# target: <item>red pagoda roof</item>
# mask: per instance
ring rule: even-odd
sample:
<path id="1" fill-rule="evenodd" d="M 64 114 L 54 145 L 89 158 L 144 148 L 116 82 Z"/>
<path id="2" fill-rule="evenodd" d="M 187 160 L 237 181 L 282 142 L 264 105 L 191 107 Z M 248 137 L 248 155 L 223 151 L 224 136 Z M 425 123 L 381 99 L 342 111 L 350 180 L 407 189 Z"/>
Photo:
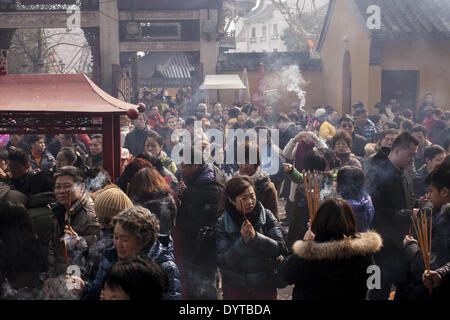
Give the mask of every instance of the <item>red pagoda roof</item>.
<path id="1" fill-rule="evenodd" d="M 0 76 L 0 112 L 4 111 L 13 112 L 62 112 L 85 113 L 116 113 L 125 114 L 129 108 L 134 108 L 138 107 L 115 98 L 105 92 L 96 85 L 85 74 L 31 74 L 23 75 L 11 74 Z"/>

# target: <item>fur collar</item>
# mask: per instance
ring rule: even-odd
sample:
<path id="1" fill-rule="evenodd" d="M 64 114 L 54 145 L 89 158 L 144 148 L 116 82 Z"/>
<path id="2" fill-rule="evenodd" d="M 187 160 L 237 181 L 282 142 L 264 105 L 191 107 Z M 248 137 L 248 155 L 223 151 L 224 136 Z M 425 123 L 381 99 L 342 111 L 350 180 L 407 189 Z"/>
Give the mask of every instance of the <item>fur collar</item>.
<path id="1" fill-rule="evenodd" d="M 441 213 L 444 215 L 449 215 L 450 217 L 450 203 L 446 203 L 448 204 L 443 205 L 441 209 Z"/>
<path id="2" fill-rule="evenodd" d="M 337 241 L 331 241 L 322 243 L 314 241 L 304 241 L 300 240 L 295 242 L 293 246 L 293 253 L 300 258 L 307 260 L 319 260 L 328 259 L 332 260 L 339 259 L 351 258 L 355 256 L 372 254 L 380 250 L 383 244 L 383 241 L 380 235 L 374 231 L 367 231 L 369 232 L 359 233 L 355 239 L 347 238 Z"/>

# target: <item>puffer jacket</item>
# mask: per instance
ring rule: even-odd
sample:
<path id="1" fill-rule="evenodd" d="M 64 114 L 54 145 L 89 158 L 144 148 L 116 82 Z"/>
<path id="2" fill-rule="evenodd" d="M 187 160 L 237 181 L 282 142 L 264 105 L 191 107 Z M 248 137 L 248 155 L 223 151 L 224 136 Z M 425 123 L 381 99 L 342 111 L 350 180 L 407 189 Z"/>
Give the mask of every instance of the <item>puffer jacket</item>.
<path id="1" fill-rule="evenodd" d="M 357 134 L 363 137 L 367 140 L 368 143 L 376 143 L 377 139 L 377 131 L 376 127 L 372 121 L 371 120 L 367 120 L 365 124 L 364 124 L 362 128 L 359 128 L 356 124 L 354 131 Z"/>
<path id="2" fill-rule="evenodd" d="M 362 233 L 358 233 L 354 239 L 350 238 L 334 241 L 320 242 L 315 240 L 297 241 L 293 247 L 293 254 L 288 257 L 286 262 L 281 269 L 281 274 L 289 284 L 294 284 L 292 300 L 366 300 L 368 291 L 367 284 L 368 277 L 367 268 L 374 263 L 373 255 L 380 250 L 383 244 L 381 236 L 374 231 Z"/>
<path id="3" fill-rule="evenodd" d="M 196 253 L 200 248 L 198 237 L 200 229 L 207 227 L 213 228 L 217 222 L 217 212 L 223 185 L 225 181 L 223 174 L 218 168 L 211 164 L 200 169 L 196 176 L 189 178 L 191 179 L 184 178 L 187 187 L 181 196 L 181 209 L 177 217 L 176 227 L 177 231 L 177 248 L 182 250 L 184 253 L 195 254 L 197 262 L 204 265 L 215 265 L 215 254 L 214 250 L 202 251 L 199 256 Z"/>
<path id="4" fill-rule="evenodd" d="M 227 209 L 220 218 L 216 226 L 216 257 L 217 263 L 221 271 L 223 282 L 232 287 L 246 289 L 253 289 L 267 287 L 275 287 L 271 282 L 271 276 L 266 267 L 268 259 L 287 254 L 287 249 L 284 241 L 280 224 L 273 214 L 258 202 L 253 213 L 259 212 L 259 216 L 254 227 L 257 236 L 247 244 L 244 243 L 240 233 L 241 226 L 236 224 Z"/>
<path id="5" fill-rule="evenodd" d="M 143 249 L 140 255 L 145 261 L 154 261 L 162 268 L 169 278 L 169 287 L 167 292 L 163 296 L 163 300 L 181 300 L 181 283 L 178 268 L 174 261 L 173 250 L 173 242 L 171 237 L 166 235 L 159 235 L 157 240 L 151 247 L 147 247 Z M 103 259 L 99 265 L 95 280 L 91 282 L 86 282 L 80 297 L 81 300 L 99 300 L 104 281 L 113 264 L 119 260 L 116 249 L 113 247 L 105 250 Z"/>
<path id="6" fill-rule="evenodd" d="M 64 228 L 68 223 L 79 236 L 84 238 L 89 246 L 93 245 L 99 237 L 100 231 L 100 226 L 94 211 L 94 204 L 92 199 L 85 192 L 81 198 L 71 205 L 69 214 L 64 206 L 58 203 L 51 204 L 51 207 L 54 214 L 53 221 L 53 232 L 52 239 L 49 244 L 48 253 L 49 273 L 53 275 L 57 275 L 65 272 L 67 266 L 64 258 L 63 251 L 61 246 L 60 239 L 64 234 Z"/>
<path id="7" fill-rule="evenodd" d="M 160 156 L 159 154 L 158 159 L 160 159 L 164 167 L 168 169 L 172 174 L 175 174 L 177 171 L 177 167 L 174 161 L 163 151 L 161 151 Z"/>
<path id="8" fill-rule="evenodd" d="M 30 152 L 30 165 L 32 170 L 34 170 L 38 168 L 44 171 L 52 171 L 55 165 L 56 165 L 56 161 L 52 154 L 48 151 L 46 149 L 42 155 L 42 157 L 40 162 L 38 165 L 32 154 Z"/>
<path id="9" fill-rule="evenodd" d="M 170 193 L 162 193 L 158 194 L 155 194 L 143 196 L 133 199 L 133 203 L 144 207 L 148 209 L 151 213 L 155 214 L 158 218 L 160 223 L 160 234 L 166 234 L 171 235 L 174 230 L 175 222 L 177 211 L 176 203 L 174 199 Z"/>
<path id="10" fill-rule="evenodd" d="M 357 232 L 367 232 L 370 228 L 373 219 L 374 213 L 374 209 L 370 195 L 365 194 L 362 198 L 358 200 L 352 199 L 344 199 L 349 203 L 352 208 L 354 212 L 357 224 Z"/>

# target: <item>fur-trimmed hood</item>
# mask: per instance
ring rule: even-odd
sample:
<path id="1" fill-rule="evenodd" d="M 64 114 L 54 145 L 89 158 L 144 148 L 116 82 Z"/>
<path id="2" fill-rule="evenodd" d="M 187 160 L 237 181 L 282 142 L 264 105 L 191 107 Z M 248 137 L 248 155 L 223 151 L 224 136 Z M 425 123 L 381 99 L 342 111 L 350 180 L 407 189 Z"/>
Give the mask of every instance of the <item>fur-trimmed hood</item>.
<path id="1" fill-rule="evenodd" d="M 358 233 L 356 238 L 346 238 L 342 240 L 325 242 L 322 243 L 314 241 L 304 241 L 300 240 L 294 243 L 293 248 L 293 253 L 300 258 L 306 260 L 314 261 L 326 259 L 332 260 L 341 259 L 347 259 L 356 256 L 363 256 L 373 254 L 381 249 L 383 245 L 383 241 L 380 235 L 374 231 L 370 231 L 362 233 Z"/>
<path id="2" fill-rule="evenodd" d="M 448 204 L 443 205 L 441 209 L 441 213 L 444 215 L 449 215 L 450 217 L 450 203 L 446 203 Z"/>

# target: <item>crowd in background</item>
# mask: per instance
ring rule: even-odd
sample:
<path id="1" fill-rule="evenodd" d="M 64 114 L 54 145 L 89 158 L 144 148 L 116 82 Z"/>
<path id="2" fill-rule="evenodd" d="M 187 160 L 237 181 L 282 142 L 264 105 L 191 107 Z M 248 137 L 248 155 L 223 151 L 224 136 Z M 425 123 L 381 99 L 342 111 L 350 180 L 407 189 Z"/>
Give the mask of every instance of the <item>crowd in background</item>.
<path id="1" fill-rule="evenodd" d="M 224 107 L 219 103 L 209 105 L 198 99 L 189 88 L 178 90 L 175 98 L 169 97 L 166 90 L 144 90 L 140 101 L 145 106 L 134 120 L 121 115 L 121 174 L 113 181 L 103 166 L 103 137 L 97 134 L 21 135 L 0 135 L 0 296 L 4 299 L 260 299 L 277 299 L 277 290 L 294 284 L 292 299 L 403 299 L 407 300 L 442 299 L 449 296 L 450 240 L 450 145 L 449 112 L 434 106 L 432 94 L 428 94 L 417 111 L 398 104 L 395 98 L 375 105 L 371 112 L 360 101 L 352 106 L 352 114 L 341 114 L 331 106 L 316 106 L 308 113 L 295 102 L 283 113 L 282 106 L 241 104 Z M 412 211 L 429 207 L 433 217 L 431 270 L 425 270 L 416 234 L 410 231 Z M 266 144 L 236 140 L 212 141 L 206 133 L 208 129 L 218 129 L 226 137 L 229 130 L 278 130 L 278 142 L 268 134 Z M 312 220 L 308 205 L 308 187 L 305 183 L 306 172 L 317 172 L 321 177 L 320 205 Z M 381 286 L 367 288 L 368 268 L 371 264 L 381 267 Z M 239 147 L 244 149 L 245 163 L 216 161 Z M 178 143 L 189 144 L 190 154 L 177 164 L 172 150 Z M 201 151 L 215 149 L 210 159 L 193 147 L 196 140 L 201 141 Z M 177 135 L 178 129 L 185 129 L 191 139 Z M 276 162 L 278 170 L 269 170 Z"/>

